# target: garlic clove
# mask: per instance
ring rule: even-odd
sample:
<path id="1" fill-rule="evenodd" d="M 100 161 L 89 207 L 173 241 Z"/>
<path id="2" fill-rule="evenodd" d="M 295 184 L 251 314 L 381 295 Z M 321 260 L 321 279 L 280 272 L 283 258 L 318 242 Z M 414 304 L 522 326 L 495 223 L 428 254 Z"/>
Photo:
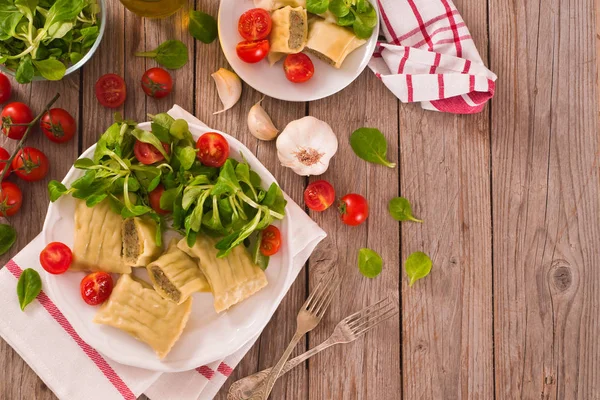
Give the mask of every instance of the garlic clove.
<path id="1" fill-rule="evenodd" d="M 279 131 L 274 125 L 270 117 L 263 108 L 261 104 L 264 99 L 264 97 L 249 110 L 247 121 L 249 130 L 257 139 L 267 141 L 273 140 L 276 138 Z"/>
<path id="2" fill-rule="evenodd" d="M 232 108 L 240 99 L 242 91 L 242 84 L 240 78 L 235 73 L 223 68 L 221 68 L 211 75 L 216 85 L 218 94 L 220 99 L 223 104 L 224 109 L 212 114 L 219 114 Z"/>

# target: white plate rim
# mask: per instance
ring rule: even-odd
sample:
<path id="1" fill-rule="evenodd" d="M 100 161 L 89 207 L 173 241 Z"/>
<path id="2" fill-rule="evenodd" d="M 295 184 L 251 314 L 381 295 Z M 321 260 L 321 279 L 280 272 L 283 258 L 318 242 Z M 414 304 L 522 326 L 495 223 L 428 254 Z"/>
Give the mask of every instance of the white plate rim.
<path id="1" fill-rule="evenodd" d="M 158 372 L 181 372 L 186 371 L 221 360 L 226 357 L 235 353 L 260 334 L 278 308 L 281 301 L 287 292 L 294 276 L 292 272 L 293 264 L 293 257 L 287 244 L 291 242 L 291 221 L 286 205 L 286 214 L 284 220 L 286 224 L 285 234 L 286 242 L 284 259 L 281 266 L 285 272 L 282 288 L 277 294 L 277 298 L 272 302 L 267 312 L 261 313 L 263 317 L 256 320 L 252 325 L 253 329 L 247 329 L 244 335 L 230 344 L 227 350 L 222 351 L 220 355 L 204 359 L 192 359 L 182 362 L 169 363 L 162 361 L 156 356 L 152 359 L 143 358 L 112 351 L 103 347 L 103 342 L 98 339 L 93 332 L 86 328 L 86 324 L 93 324 L 93 322 L 84 320 L 79 317 L 75 307 L 60 301 L 61 297 L 58 292 L 56 283 L 51 274 L 44 274 L 45 287 L 51 297 L 77 333 L 86 343 L 108 358 L 121 364 Z M 244 157 L 261 165 L 265 174 L 278 184 L 277 181 L 271 173 L 245 145 L 229 134 L 200 125 L 189 123 L 190 129 L 206 132 L 216 132 L 222 134 L 226 139 L 245 151 Z M 50 242 L 48 227 L 54 222 L 51 211 L 55 207 L 54 203 L 50 203 L 42 229 L 45 245 Z M 72 167 L 61 182 L 64 184 L 70 181 L 77 172 L 76 168 Z M 77 159 L 84 158 L 92 154 L 97 144 L 93 144 L 80 155 Z M 150 129 L 150 122 L 138 124 L 141 129 Z"/>

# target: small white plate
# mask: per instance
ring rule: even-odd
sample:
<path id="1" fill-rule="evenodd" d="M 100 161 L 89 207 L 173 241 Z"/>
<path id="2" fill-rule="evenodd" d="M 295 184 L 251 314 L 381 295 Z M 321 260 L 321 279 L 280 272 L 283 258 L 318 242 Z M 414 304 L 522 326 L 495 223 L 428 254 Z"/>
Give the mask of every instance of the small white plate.
<path id="1" fill-rule="evenodd" d="M 233 353 L 261 332 L 270 319 L 284 295 L 287 281 L 291 278 L 291 256 L 287 245 L 290 231 L 290 222 L 288 215 L 276 225 L 280 228 L 283 238 L 282 250 L 270 260 L 269 267 L 266 271 L 268 285 L 252 297 L 220 314 L 215 313 L 212 294 L 198 293 L 193 296 L 193 309 L 188 323 L 181 337 L 167 357 L 161 361 L 150 347 L 118 329 L 93 323 L 93 318 L 98 308 L 85 304 L 81 297 L 79 286 L 85 272 L 70 272 L 56 276 L 45 273 L 45 286 L 55 302 L 84 341 L 109 358 L 123 364 L 161 372 L 176 372 L 189 370 L 221 359 Z M 46 243 L 61 241 L 72 248 L 74 236 L 74 198 L 65 196 L 50 205 L 43 228 Z M 228 140 L 232 157 L 241 160 L 241 153 L 253 169 L 261 176 L 265 188 L 276 180 L 245 146 L 229 135 L 219 132 Z M 82 175 L 82 171 L 72 168 L 63 181 L 66 186 Z M 190 130 L 196 139 L 203 133 L 214 130 L 190 124 Z M 95 145 L 85 151 L 81 157 L 92 158 Z M 147 278 L 144 268 L 135 268 L 135 274 Z M 142 123 L 139 128 L 150 130 L 150 123 Z"/>
<path id="2" fill-rule="evenodd" d="M 271 67 L 266 59 L 254 64 L 249 64 L 240 60 L 236 53 L 236 47 L 239 42 L 244 40 L 237 30 L 239 18 L 245 11 L 254 8 L 253 0 L 221 0 L 218 19 L 220 43 L 228 62 L 241 79 L 258 91 L 270 97 L 282 100 L 298 102 L 312 101 L 327 97 L 340 91 L 353 82 L 362 72 L 366 67 L 375 49 L 379 32 L 379 19 L 372 36 L 367 43 L 349 55 L 340 69 L 336 69 L 316 57 L 308 54 L 314 64 L 315 70 L 314 76 L 307 82 L 299 84 L 288 81 L 283 70 L 283 61 L 278 63 Z M 379 16 L 379 10 L 376 1 L 370 1 Z"/>

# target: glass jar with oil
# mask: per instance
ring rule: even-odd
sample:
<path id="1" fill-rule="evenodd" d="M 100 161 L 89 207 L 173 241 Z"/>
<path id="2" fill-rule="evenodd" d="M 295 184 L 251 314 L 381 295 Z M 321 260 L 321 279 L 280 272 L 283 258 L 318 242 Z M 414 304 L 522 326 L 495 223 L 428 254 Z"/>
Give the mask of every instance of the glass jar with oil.
<path id="1" fill-rule="evenodd" d="M 143 17 L 158 18 L 163 18 L 172 15 L 182 7 L 186 0 L 120 0 L 127 9 Z"/>

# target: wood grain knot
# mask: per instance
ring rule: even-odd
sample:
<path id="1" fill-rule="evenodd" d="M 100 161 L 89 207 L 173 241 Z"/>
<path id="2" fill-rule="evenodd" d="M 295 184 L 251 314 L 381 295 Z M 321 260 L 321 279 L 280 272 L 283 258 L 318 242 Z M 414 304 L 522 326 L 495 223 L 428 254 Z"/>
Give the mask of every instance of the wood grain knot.
<path id="1" fill-rule="evenodd" d="M 425 343 L 418 343 L 415 348 L 416 352 L 418 352 L 423 353 L 427 351 L 427 344 Z"/>
<path id="2" fill-rule="evenodd" d="M 573 281 L 573 276 L 570 268 L 564 260 L 557 260 L 553 262 L 551 275 L 552 283 L 556 289 L 560 292 L 564 292 L 572 285 Z"/>

